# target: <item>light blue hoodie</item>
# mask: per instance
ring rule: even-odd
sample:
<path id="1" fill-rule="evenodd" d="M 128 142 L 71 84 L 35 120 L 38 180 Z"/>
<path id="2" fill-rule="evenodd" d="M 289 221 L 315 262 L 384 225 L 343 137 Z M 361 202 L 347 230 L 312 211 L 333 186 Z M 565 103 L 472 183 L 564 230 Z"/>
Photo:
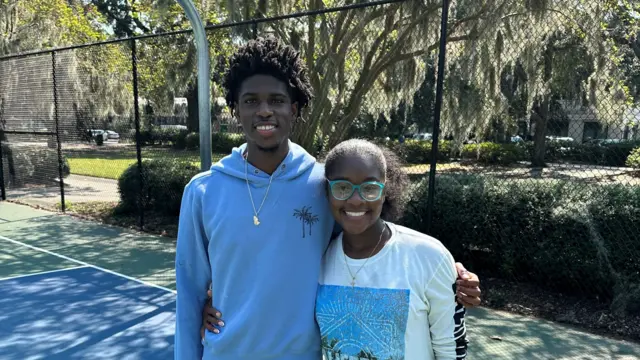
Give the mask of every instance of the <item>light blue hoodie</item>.
<path id="1" fill-rule="evenodd" d="M 245 177 L 245 162 L 242 156 L 246 143 L 212 166 L 211 170 L 195 176 L 185 188 L 180 215 L 176 258 L 177 310 L 175 344 L 175 359 L 253 360 L 267 358 L 275 360 L 321 360 L 319 331 L 314 319 L 314 308 L 322 255 L 327 247 L 334 224 L 324 189 L 324 166 L 320 164 L 300 146 L 290 142 L 290 151 L 273 176 L 271 187 L 259 215 L 260 225 L 253 224 L 253 211 Z M 219 334 L 207 333 L 201 342 L 200 329 L 208 284 L 212 280 L 213 305 L 222 312 L 225 325 Z M 260 207 L 269 183 L 269 175 L 248 164 L 247 175 L 256 209 Z"/>

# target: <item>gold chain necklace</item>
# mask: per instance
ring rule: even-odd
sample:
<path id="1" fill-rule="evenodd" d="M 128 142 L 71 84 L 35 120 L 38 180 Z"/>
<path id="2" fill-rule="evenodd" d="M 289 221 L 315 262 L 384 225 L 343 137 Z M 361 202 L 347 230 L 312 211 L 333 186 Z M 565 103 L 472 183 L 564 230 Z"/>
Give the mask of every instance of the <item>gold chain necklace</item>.
<path id="1" fill-rule="evenodd" d="M 358 274 L 364 267 L 369 260 L 373 255 L 373 254 L 379 245 L 381 241 L 386 229 L 387 229 L 386 223 L 383 223 L 384 226 L 382 231 L 381 232 L 378 242 L 371 252 L 369 256 L 354 275 L 351 271 L 350 267 L 347 260 L 346 253 L 344 250 L 344 244 L 343 247 L 343 253 L 345 264 L 347 268 L 352 279 L 351 282 L 351 286 L 354 287 L 356 282 L 356 278 Z M 344 234 L 343 236 L 343 242 L 344 240 Z"/>
<path id="2" fill-rule="evenodd" d="M 256 210 L 249 183 L 248 178 L 248 151 L 245 158 L 244 156 L 245 164 L 245 178 L 249 195 L 253 209 L 254 213 L 253 220 L 255 226 L 261 225 L 259 220 L 258 215 L 263 206 L 268 194 L 272 181 L 275 172 L 270 176 L 269 180 L 269 184 L 266 191 L 259 209 Z"/>

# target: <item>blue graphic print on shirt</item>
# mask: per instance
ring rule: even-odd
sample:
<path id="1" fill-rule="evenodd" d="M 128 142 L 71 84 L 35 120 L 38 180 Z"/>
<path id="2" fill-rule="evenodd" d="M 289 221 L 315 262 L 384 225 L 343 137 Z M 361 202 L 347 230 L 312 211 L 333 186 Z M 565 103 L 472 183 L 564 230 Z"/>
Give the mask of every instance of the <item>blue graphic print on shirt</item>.
<path id="1" fill-rule="evenodd" d="M 400 360 L 404 359 L 405 347 L 405 335 L 409 311 L 410 297 L 410 290 L 400 289 L 383 289 L 326 285 L 319 285 L 316 308 L 316 315 L 322 338 L 322 347 L 324 356 L 328 360 L 341 359 L 361 359 Z"/>

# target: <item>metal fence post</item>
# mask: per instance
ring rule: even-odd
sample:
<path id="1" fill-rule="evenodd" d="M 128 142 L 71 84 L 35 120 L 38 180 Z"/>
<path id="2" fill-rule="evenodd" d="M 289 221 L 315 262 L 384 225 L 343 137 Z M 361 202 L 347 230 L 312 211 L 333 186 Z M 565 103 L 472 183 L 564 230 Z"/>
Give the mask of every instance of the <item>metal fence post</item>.
<path id="1" fill-rule="evenodd" d="M 7 200 L 6 199 L 6 193 L 4 177 L 4 166 L 3 159 L 2 138 L 4 134 L 0 131 L 0 196 L 3 201 Z"/>
<path id="2" fill-rule="evenodd" d="M 59 178 L 60 193 L 61 199 L 61 209 L 63 213 L 66 212 L 64 182 L 63 169 L 64 163 L 62 155 L 61 146 L 60 136 L 59 121 L 59 108 L 57 86 L 56 61 L 56 52 L 52 50 L 51 55 L 52 61 L 52 65 L 54 105 L 55 127 L 55 133 L 57 145 L 58 166 Z"/>
<path id="3" fill-rule="evenodd" d="M 144 228 L 144 208 L 143 199 L 144 181 L 141 151 L 141 140 L 140 123 L 139 100 L 138 80 L 137 59 L 136 39 L 131 39 L 131 54 L 132 68 L 133 84 L 134 106 L 135 132 L 136 153 L 139 178 L 139 192 L 138 199 L 139 221 L 140 230 Z"/>
<path id="4" fill-rule="evenodd" d="M 201 163 L 201 171 L 207 171 L 211 167 L 212 161 L 212 142 L 211 119 L 211 86 L 210 82 L 211 76 L 210 70 L 209 45 L 204 26 L 193 1 L 189 0 L 177 0 L 183 9 L 192 27 L 198 58 L 197 69 L 198 100 L 199 122 L 200 153 Z"/>
<path id="5" fill-rule="evenodd" d="M 445 68 L 447 36 L 447 30 L 449 3 L 449 0 L 443 0 L 442 5 L 442 14 L 439 55 L 438 68 L 436 87 L 436 94 L 434 110 L 434 122 L 432 140 L 431 159 L 429 175 L 429 181 L 427 205 L 427 233 L 431 235 L 435 192 L 435 180 L 437 160 L 439 140 L 440 122 L 443 93 L 443 85 L 445 74 Z"/>
<path id="6" fill-rule="evenodd" d="M 257 39 L 258 35 L 258 22 L 254 20 L 252 24 L 253 39 Z"/>

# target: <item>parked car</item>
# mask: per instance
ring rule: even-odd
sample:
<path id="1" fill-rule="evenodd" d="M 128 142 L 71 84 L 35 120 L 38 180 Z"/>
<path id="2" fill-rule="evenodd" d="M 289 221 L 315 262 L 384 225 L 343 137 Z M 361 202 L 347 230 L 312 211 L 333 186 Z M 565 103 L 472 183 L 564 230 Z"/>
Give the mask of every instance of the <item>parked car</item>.
<path id="1" fill-rule="evenodd" d="M 553 136 L 546 136 L 546 138 L 548 141 L 561 143 L 571 143 L 575 141 L 572 137 Z"/>
<path id="2" fill-rule="evenodd" d="M 620 139 L 589 139 L 584 142 L 585 145 L 588 145 L 601 146 L 613 144 L 622 143 L 626 142 L 626 140 Z"/>
<path id="3" fill-rule="evenodd" d="M 423 141 L 428 141 L 432 139 L 432 134 L 430 133 L 417 133 L 419 134 L 415 134 L 413 138 L 416 140 Z"/>
<path id="4" fill-rule="evenodd" d="M 98 137 L 102 137 L 102 138 L 105 142 L 108 138 L 108 134 L 104 130 L 94 129 L 89 129 L 87 131 L 92 139 L 96 139 Z"/>
<path id="5" fill-rule="evenodd" d="M 111 130 L 107 130 L 106 132 L 108 140 L 109 139 L 117 140 L 121 137 L 120 136 L 117 132 Z"/>

